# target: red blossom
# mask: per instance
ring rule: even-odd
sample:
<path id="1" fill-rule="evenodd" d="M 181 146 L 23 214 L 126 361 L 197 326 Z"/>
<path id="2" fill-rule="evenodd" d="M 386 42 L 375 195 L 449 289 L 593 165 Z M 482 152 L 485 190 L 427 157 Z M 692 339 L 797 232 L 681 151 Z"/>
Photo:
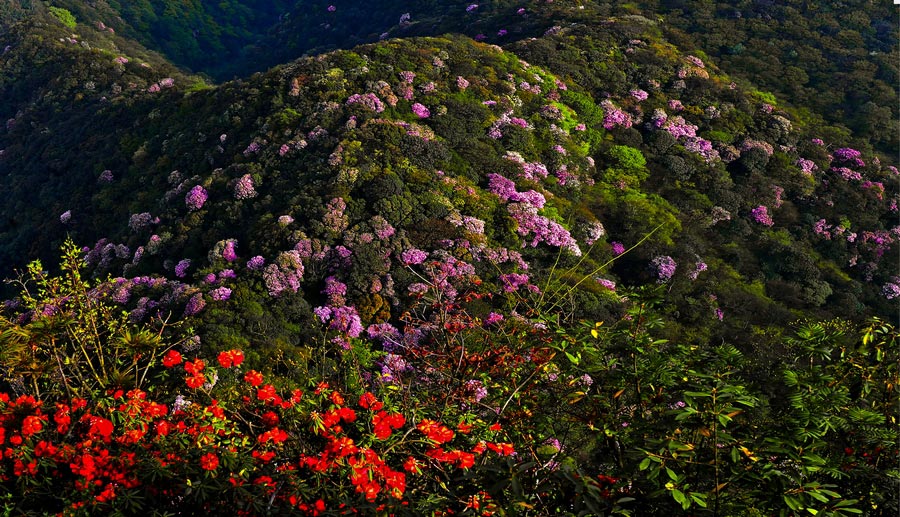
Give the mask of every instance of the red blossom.
<path id="1" fill-rule="evenodd" d="M 163 365 L 167 368 L 172 368 L 173 366 L 181 364 L 181 354 L 176 350 L 169 350 L 163 358 Z"/>
<path id="2" fill-rule="evenodd" d="M 213 453 L 208 453 L 201 457 L 200 461 L 200 465 L 203 469 L 208 471 L 212 471 L 216 470 L 219 464 L 219 459 L 217 455 Z"/>
<path id="3" fill-rule="evenodd" d="M 424 434 L 425 434 L 428 439 L 440 444 L 448 442 L 454 438 L 454 432 L 442 424 L 429 419 L 424 419 L 417 424 L 417 429 Z"/>
<path id="4" fill-rule="evenodd" d="M 29 437 L 34 434 L 41 432 L 43 428 L 43 421 L 41 417 L 32 415 L 24 418 L 22 425 L 22 430 L 21 432 L 24 437 Z"/>
<path id="5" fill-rule="evenodd" d="M 244 379 L 247 383 L 254 387 L 259 386 L 263 381 L 263 375 L 259 372 L 255 370 L 250 370 L 245 374 Z"/>
<path id="6" fill-rule="evenodd" d="M 185 371 L 189 374 L 193 374 L 201 372 L 205 367 L 204 361 L 198 359 L 193 362 L 185 362 L 185 367 L 184 365 Z"/>
<path id="7" fill-rule="evenodd" d="M 370 392 L 366 392 L 360 397 L 358 402 L 359 406 L 365 409 L 369 409 L 374 411 L 378 411 L 383 408 L 383 404 Z"/>
<path id="8" fill-rule="evenodd" d="M 243 352 L 239 350 L 230 350 L 219 353 L 217 358 L 220 365 L 224 368 L 229 368 L 239 366 L 243 362 L 244 358 Z"/>
<path id="9" fill-rule="evenodd" d="M 202 386 L 206 381 L 205 377 L 201 372 L 197 372 L 186 378 L 185 381 L 187 386 L 192 389 L 196 389 Z"/>

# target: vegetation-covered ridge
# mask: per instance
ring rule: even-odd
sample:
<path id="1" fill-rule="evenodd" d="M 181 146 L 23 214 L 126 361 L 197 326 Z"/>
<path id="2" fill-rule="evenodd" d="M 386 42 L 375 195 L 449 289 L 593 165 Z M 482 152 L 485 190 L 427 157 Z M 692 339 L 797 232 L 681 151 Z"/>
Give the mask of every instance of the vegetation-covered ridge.
<path id="1" fill-rule="evenodd" d="M 215 87 L 179 72 L 153 54 L 102 27 L 73 26 L 66 13 L 50 11 L 0 35 L 0 92 L 6 125 L 1 131 L 0 264 L 23 264 L 27 255 L 48 259 L 68 236 L 88 245 L 81 252 L 69 246 L 60 280 L 36 263 L 23 275 L 3 310 L 4 376 L 10 390 L 36 398 L 5 401 L 4 436 L 19 436 L 4 464 L 7 487 L 41 486 L 7 502 L 12 511 L 94 512 L 167 505 L 212 512 L 220 504 L 250 512 L 340 513 L 347 508 L 411 514 L 451 512 L 672 514 L 681 510 L 727 515 L 815 512 L 890 514 L 896 475 L 896 392 L 895 329 L 881 321 L 897 311 L 897 170 L 887 158 L 842 130 L 780 105 L 775 96 L 733 81 L 698 52 L 684 53 L 665 41 L 657 24 L 637 16 L 550 28 L 504 48 L 460 36 L 395 39 L 303 59 Z M 78 414 L 79 427 L 40 435 L 56 401 Z M 73 457 L 105 458 L 123 478 L 106 479 L 84 470 Z M 141 400 L 180 407 L 170 413 L 155 406 L 129 413 Z"/>

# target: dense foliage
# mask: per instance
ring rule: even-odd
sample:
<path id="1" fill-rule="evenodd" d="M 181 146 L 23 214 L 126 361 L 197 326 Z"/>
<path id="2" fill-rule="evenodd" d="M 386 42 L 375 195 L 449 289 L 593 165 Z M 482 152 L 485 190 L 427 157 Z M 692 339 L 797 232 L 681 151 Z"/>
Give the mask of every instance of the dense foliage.
<path id="1" fill-rule="evenodd" d="M 687 40 L 674 13 L 665 24 L 631 10 L 586 2 L 485 3 L 423 2 L 406 18 L 400 1 L 360 24 L 368 11 L 354 3 L 306 3 L 268 36 L 287 52 L 345 45 L 351 32 L 370 44 L 308 57 L 218 86 L 187 74 L 128 35 L 188 65 L 211 53 L 236 62 L 282 4 L 242 17 L 225 16 L 250 3 L 106 3 L 15 4 L 0 35 L 0 171 L 0 274 L 12 277 L 0 321 L 2 380 L 3 501 L 9 512 L 132 513 L 142 508 L 160 511 L 337 514 L 354 509 L 368 513 L 545 515 L 549 514 L 890 515 L 897 512 L 897 331 L 889 322 L 900 298 L 897 170 L 882 141 L 841 127 L 834 116 L 801 110 L 724 72 Z M 35 262 L 17 274 L 31 256 L 50 263 L 66 241 L 60 274 Z M 394 36 L 442 32 L 463 25 L 476 34 L 398 39 Z M 87 464 L 100 461 L 111 474 L 97 475 Z"/>

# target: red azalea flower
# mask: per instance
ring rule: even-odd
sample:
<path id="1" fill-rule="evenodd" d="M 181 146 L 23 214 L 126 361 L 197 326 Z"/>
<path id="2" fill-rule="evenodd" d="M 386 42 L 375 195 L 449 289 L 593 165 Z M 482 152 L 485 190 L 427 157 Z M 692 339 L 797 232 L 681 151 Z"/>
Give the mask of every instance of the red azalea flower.
<path id="1" fill-rule="evenodd" d="M 41 418 L 37 416 L 28 416 L 23 420 L 22 429 L 22 434 L 24 437 L 28 437 L 34 434 L 42 431 L 43 427 L 43 422 Z"/>
<path id="2" fill-rule="evenodd" d="M 194 389 L 200 388 L 206 381 L 205 377 L 202 373 L 198 372 L 190 376 L 185 379 L 186 384 L 189 388 Z"/>
<path id="3" fill-rule="evenodd" d="M 162 361 L 163 366 L 167 368 L 171 368 L 181 363 L 182 361 L 182 356 L 178 351 L 174 350 L 170 350 L 164 357 Z"/>
<path id="4" fill-rule="evenodd" d="M 213 453 L 206 453 L 200 460 L 200 464 L 203 469 L 208 471 L 212 471 L 216 470 L 219 464 L 219 460 L 217 456 Z"/>
<path id="5" fill-rule="evenodd" d="M 370 392 L 366 392 L 360 397 L 358 402 L 359 406 L 365 409 L 370 409 L 374 411 L 378 411 L 383 408 L 383 404 Z"/>
<path id="6" fill-rule="evenodd" d="M 202 360 L 198 359 L 193 362 L 189 361 L 185 363 L 185 371 L 190 374 L 200 373 L 205 368 L 205 364 Z"/>
<path id="7" fill-rule="evenodd" d="M 238 350 L 228 350 L 220 353 L 217 358 L 220 365 L 224 368 L 229 368 L 239 366 L 243 361 L 244 357 L 242 352 Z"/>
<path id="8" fill-rule="evenodd" d="M 101 417 L 91 416 L 89 421 L 90 423 L 89 434 L 95 436 L 99 436 L 107 440 L 111 435 L 114 429 L 113 423 L 109 420 Z"/>
<path id="9" fill-rule="evenodd" d="M 259 386 L 263 381 L 263 375 L 259 372 L 254 370 L 250 370 L 245 374 L 244 379 L 249 384 L 254 387 Z"/>

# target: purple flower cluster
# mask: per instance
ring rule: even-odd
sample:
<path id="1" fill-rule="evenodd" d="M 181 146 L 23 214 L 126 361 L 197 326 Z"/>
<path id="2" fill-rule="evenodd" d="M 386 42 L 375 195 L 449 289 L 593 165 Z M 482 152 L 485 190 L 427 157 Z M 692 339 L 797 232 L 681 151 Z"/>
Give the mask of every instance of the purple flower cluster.
<path id="1" fill-rule="evenodd" d="M 543 208 L 546 201 L 544 196 L 538 192 L 531 190 L 523 193 L 516 191 L 514 182 L 498 174 L 490 173 L 488 176 L 489 183 L 488 190 L 499 197 L 504 201 L 524 203 L 537 209 Z"/>
<path id="2" fill-rule="evenodd" d="M 774 222 L 768 211 L 768 207 L 761 205 L 751 210 L 751 216 L 754 220 L 756 222 L 765 226 L 770 227 L 774 225 Z"/>
<path id="3" fill-rule="evenodd" d="M 740 151 L 748 151 L 752 149 L 758 149 L 764 151 L 768 156 L 772 156 L 774 152 L 774 147 L 770 143 L 766 141 L 750 139 L 748 138 L 743 141 L 740 146 Z"/>
<path id="4" fill-rule="evenodd" d="M 330 305 L 335 306 L 343 305 L 346 303 L 347 285 L 341 282 L 334 276 L 330 276 L 325 279 L 325 289 L 321 292 L 328 297 L 329 303 Z"/>
<path id="5" fill-rule="evenodd" d="M 654 258 L 651 264 L 656 268 L 657 282 L 660 283 L 664 283 L 668 281 L 673 277 L 677 267 L 677 264 L 673 258 L 669 256 L 665 256 L 661 255 Z"/>
<path id="6" fill-rule="evenodd" d="M 401 261 L 406 265 L 416 265 L 421 264 L 427 259 L 428 255 L 427 253 L 421 250 L 415 248 L 411 248 L 401 253 Z"/>
<path id="7" fill-rule="evenodd" d="M 185 278 L 187 269 L 191 266 L 191 259 L 183 259 L 179 261 L 175 267 L 175 271 L 176 277 L 181 278 Z"/>
<path id="8" fill-rule="evenodd" d="M 535 247 L 541 242 L 566 249 L 576 256 L 581 256 L 581 251 L 572 235 L 559 223 L 539 214 L 536 206 L 529 203 L 522 202 L 518 203 L 511 203 L 508 207 L 508 212 L 517 224 L 516 232 L 522 237 L 534 233 L 530 246 Z"/>
<path id="9" fill-rule="evenodd" d="M 480 380 L 473 380 L 466 381 L 465 386 L 465 391 L 471 394 L 474 398 L 475 403 L 478 403 L 488 395 L 487 389 Z"/>
<path id="10" fill-rule="evenodd" d="M 795 163 L 800 169 L 803 174 L 808 175 L 812 175 L 813 172 L 818 169 L 818 166 L 811 160 L 803 158 L 799 158 Z"/>
<path id="11" fill-rule="evenodd" d="M 603 278 L 596 278 L 597 283 L 607 289 L 611 291 L 616 291 L 616 283 L 611 280 Z"/>
<path id="12" fill-rule="evenodd" d="M 892 300 L 900 297 L 900 281 L 895 278 L 893 282 L 889 282 L 883 285 L 882 289 L 882 293 L 885 298 L 889 300 Z"/>
<path id="13" fill-rule="evenodd" d="M 185 307 L 184 311 L 184 315 L 189 316 L 196 315 L 205 308 L 206 304 L 201 293 L 195 293 L 188 301 Z"/>
<path id="14" fill-rule="evenodd" d="M 784 193 L 784 188 L 777 185 L 773 185 L 772 187 L 774 194 L 775 199 L 774 200 L 774 207 L 779 208 L 783 205 L 783 201 L 782 197 Z"/>
<path id="15" fill-rule="evenodd" d="M 188 192 L 185 198 L 185 203 L 189 210 L 193 211 L 201 209 L 209 197 L 206 189 L 199 185 L 196 185 Z"/>
<path id="16" fill-rule="evenodd" d="M 322 323 L 329 323 L 329 329 L 344 333 L 353 338 L 359 337 L 363 330 L 360 318 L 355 308 L 350 306 L 341 306 L 335 307 L 322 306 L 314 308 L 314 312 Z"/>
<path id="17" fill-rule="evenodd" d="M 62 213 L 59 217 L 60 222 L 63 224 L 68 224 L 71 219 L 72 215 L 71 210 L 66 210 L 66 211 Z"/>
<path id="18" fill-rule="evenodd" d="M 345 201 L 341 198 L 337 197 L 328 202 L 326 206 L 326 213 L 323 218 L 323 222 L 329 231 L 339 234 L 346 230 L 349 224 L 349 220 L 345 213 L 347 206 Z"/>
<path id="19" fill-rule="evenodd" d="M 647 92 L 641 89 L 632 89 L 629 93 L 633 98 L 639 101 L 645 101 L 649 96 Z"/>
<path id="20" fill-rule="evenodd" d="M 414 103 L 411 107 L 412 112 L 419 118 L 422 119 L 430 117 L 431 113 L 427 107 L 420 103 Z"/>
<path id="21" fill-rule="evenodd" d="M 629 128 L 632 126 L 633 122 L 631 115 L 616 107 L 609 99 L 602 101 L 601 106 L 605 112 L 603 124 L 605 129 L 610 130 L 618 126 Z"/>
<path id="22" fill-rule="evenodd" d="M 265 259 L 261 256 L 255 256 L 247 261 L 246 265 L 248 269 L 253 270 L 258 270 L 262 269 L 265 264 Z"/>
<path id="23" fill-rule="evenodd" d="M 585 237 L 585 244 L 592 245 L 598 240 L 606 234 L 605 229 L 602 223 L 598 221 L 591 221 L 593 222 L 587 223 L 584 229 Z"/>
<path id="24" fill-rule="evenodd" d="M 222 257 L 228 262 L 234 262 L 237 258 L 236 249 L 237 245 L 237 241 L 234 239 L 229 239 L 225 241 L 224 248 L 222 252 Z"/>
<path id="25" fill-rule="evenodd" d="M 530 278 L 528 274 L 511 273 L 509 274 L 501 274 L 498 278 L 502 285 L 503 292 L 516 292 L 520 287 L 528 285 Z"/>
<path id="26" fill-rule="evenodd" d="M 865 166 L 864 162 L 861 158 L 861 152 L 851 148 L 839 148 L 834 151 L 833 156 L 836 161 L 844 163 L 850 163 L 856 166 L 861 167 Z"/>
<path id="27" fill-rule="evenodd" d="M 377 95 L 373 93 L 367 93 L 365 94 L 354 94 L 349 97 L 345 103 L 347 105 L 359 104 L 367 109 L 376 113 L 380 113 L 384 111 L 384 105 Z"/>
<path id="28" fill-rule="evenodd" d="M 862 176 L 860 172 L 851 169 L 846 167 L 833 167 L 830 171 L 841 175 L 840 176 L 845 180 L 848 181 L 854 180 L 858 181 L 862 180 Z"/>
<path id="29" fill-rule="evenodd" d="M 218 301 L 225 301 L 229 299 L 232 293 L 232 289 L 225 287 L 219 287 L 209 292 L 209 294 L 213 300 Z"/>
<path id="30" fill-rule="evenodd" d="M 254 141 L 248 145 L 245 149 L 242 154 L 246 157 L 248 157 L 259 152 L 261 148 L 261 146 L 258 142 Z"/>
<path id="31" fill-rule="evenodd" d="M 297 292 L 300 286 L 300 282 L 304 273 L 304 267 L 299 252 L 295 250 L 280 253 L 275 262 L 267 266 L 264 271 L 263 276 L 268 291 L 271 296 L 277 296 L 286 290 Z"/>
<path id="32" fill-rule="evenodd" d="M 245 174 L 235 182 L 234 189 L 234 198 L 240 200 L 253 198 L 257 196 L 257 192 L 255 191 L 253 179 L 250 174 Z"/>
<path id="33" fill-rule="evenodd" d="M 702 261 L 697 261 L 694 268 L 689 274 L 689 278 L 692 280 L 696 280 L 701 272 L 705 271 L 709 268 L 706 263 Z"/>
<path id="34" fill-rule="evenodd" d="M 697 154 L 704 158 L 704 161 L 711 162 L 719 158 L 718 152 L 714 149 L 711 142 L 700 137 L 687 138 L 683 145 L 686 150 Z"/>
<path id="35" fill-rule="evenodd" d="M 613 255 L 616 256 L 620 255 L 625 252 L 625 248 L 623 244 L 622 243 L 617 241 L 613 241 L 612 243 L 611 241 L 611 246 Z"/>
<path id="36" fill-rule="evenodd" d="M 484 323 L 485 326 L 489 326 L 494 325 L 500 322 L 504 319 L 503 315 L 494 312 L 490 312 L 488 316 L 485 318 Z"/>
<path id="37" fill-rule="evenodd" d="M 132 231 L 138 232 L 146 228 L 153 222 L 153 218 L 151 214 L 147 212 L 137 214 L 132 214 L 129 219 L 129 226 Z"/>

